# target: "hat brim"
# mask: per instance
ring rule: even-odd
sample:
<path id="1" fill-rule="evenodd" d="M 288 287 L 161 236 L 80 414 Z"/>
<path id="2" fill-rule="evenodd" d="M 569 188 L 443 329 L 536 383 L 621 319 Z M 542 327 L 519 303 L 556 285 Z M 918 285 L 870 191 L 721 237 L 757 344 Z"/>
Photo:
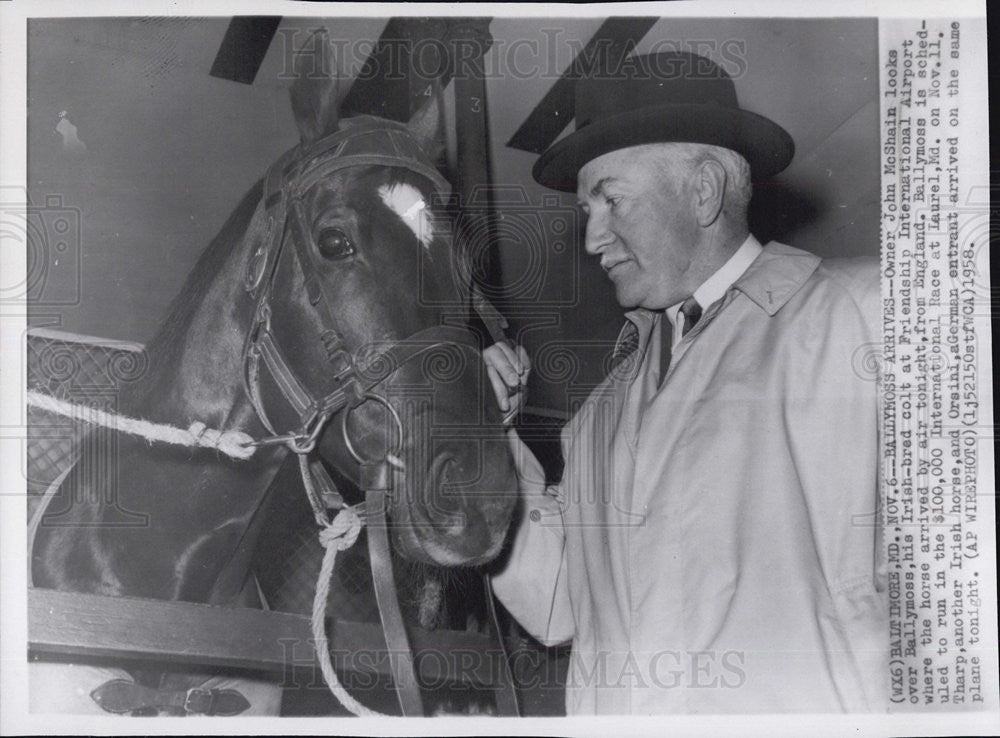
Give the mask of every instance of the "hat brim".
<path id="1" fill-rule="evenodd" d="M 789 166 L 794 154 L 794 143 L 790 135 L 781 127 L 767 118 L 748 111 L 711 104 L 670 104 L 630 111 L 602 118 L 559 140 L 540 156 L 532 170 L 533 178 L 543 186 L 562 191 L 577 191 L 577 173 L 589 161 L 612 151 L 644 144 L 678 142 L 710 144 L 731 149 L 742 155 L 749 163 L 753 181 L 764 181 Z"/>

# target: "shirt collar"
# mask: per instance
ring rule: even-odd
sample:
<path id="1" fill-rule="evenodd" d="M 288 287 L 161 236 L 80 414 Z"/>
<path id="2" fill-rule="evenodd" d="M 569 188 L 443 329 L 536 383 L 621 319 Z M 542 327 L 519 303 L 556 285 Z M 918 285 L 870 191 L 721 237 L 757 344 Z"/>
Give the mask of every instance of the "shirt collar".
<path id="1" fill-rule="evenodd" d="M 694 291 L 693 296 L 700 307 L 704 310 L 724 297 L 729 288 L 743 275 L 764 249 L 752 234 L 748 234 L 743 243 L 724 264 Z M 666 309 L 667 318 L 671 321 L 674 328 L 675 341 L 680 338 L 679 313 L 682 303 L 678 303 Z"/>
<path id="2" fill-rule="evenodd" d="M 758 252 L 756 257 L 729 286 L 742 292 L 770 316 L 774 316 L 780 309 L 805 283 L 822 261 L 817 255 L 776 242 L 771 242 Z M 649 329 L 655 320 L 657 313 L 645 308 L 636 308 L 626 313 L 625 317 L 637 326 L 641 336 L 647 336 Z M 761 248 L 756 238 L 750 235 L 741 248 L 751 239 Z M 679 311 L 680 304 L 671 307 L 675 314 Z"/>
<path id="3" fill-rule="evenodd" d="M 753 235 L 749 234 L 745 240 L 727 262 L 694 291 L 693 296 L 703 310 L 707 308 L 723 297 L 727 291 L 746 271 L 762 251 L 762 246 Z"/>

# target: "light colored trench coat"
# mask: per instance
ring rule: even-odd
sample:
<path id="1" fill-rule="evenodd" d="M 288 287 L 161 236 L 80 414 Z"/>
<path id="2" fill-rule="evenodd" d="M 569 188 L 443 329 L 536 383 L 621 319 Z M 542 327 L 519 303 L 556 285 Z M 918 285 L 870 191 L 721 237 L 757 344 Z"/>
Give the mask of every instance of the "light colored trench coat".
<path id="1" fill-rule="evenodd" d="M 828 260 L 773 242 L 676 347 L 665 383 L 658 388 L 659 317 L 641 309 L 627 316 L 639 328 L 638 368 L 613 372 L 563 430 L 565 470 L 561 485 L 545 490 L 530 452 L 519 460 L 526 503 L 506 568 L 493 578 L 496 595 L 529 632 L 548 645 L 573 639 L 566 701 L 568 714 L 883 710 L 887 706 L 889 637 L 884 561 L 878 520 L 879 442 L 875 359 L 881 347 L 878 263 L 873 260 Z"/>

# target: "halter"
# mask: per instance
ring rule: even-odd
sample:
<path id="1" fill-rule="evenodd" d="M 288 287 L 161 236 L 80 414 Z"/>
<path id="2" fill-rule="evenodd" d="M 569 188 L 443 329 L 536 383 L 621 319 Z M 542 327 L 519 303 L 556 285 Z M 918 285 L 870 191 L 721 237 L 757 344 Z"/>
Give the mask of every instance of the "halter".
<path id="1" fill-rule="evenodd" d="M 251 226 L 251 235 L 260 237 L 248 260 L 244 279 L 247 291 L 255 300 L 254 318 L 245 340 L 243 354 L 244 386 L 258 416 L 272 436 L 257 443 L 264 445 L 282 443 L 298 454 L 310 453 L 327 421 L 343 408 L 342 432 L 349 452 L 360 463 L 364 463 L 350 442 L 346 423 L 351 411 L 367 401 L 376 401 L 388 408 L 402 440 L 402 424 L 385 399 L 372 391 L 410 361 L 447 344 L 476 350 L 473 333 L 460 327 L 443 325 L 426 328 L 368 358 L 369 365 L 390 366 L 389 373 L 376 376 L 357 370 L 357 356 L 347 349 L 330 300 L 314 263 L 314 241 L 303 217 L 302 197 L 319 181 L 346 167 L 379 165 L 406 168 L 431 180 L 438 195 L 448 195 L 450 187 L 425 157 L 416 139 L 399 123 L 361 118 L 356 124 L 328 136 L 307 147 L 291 149 L 272 166 L 265 177 L 262 204 Z M 291 241 L 304 276 L 307 298 L 319 313 L 324 329 L 319 337 L 331 367 L 334 389 L 319 398 L 306 387 L 284 356 L 270 326 L 272 287 L 284 243 Z M 280 434 L 274 427 L 266 411 L 260 389 L 262 369 L 268 373 L 281 395 L 299 418 L 299 427 Z M 506 321 L 473 285 L 471 302 L 495 341 L 502 340 Z"/>
<path id="2" fill-rule="evenodd" d="M 341 430 L 346 450 L 360 465 L 361 486 L 366 490 L 365 515 L 369 524 L 368 542 L 376 597 L 388 647 L 392 655 L 394 678 L 404 715 L 422 714 L 422 705 L 412 657 L 394 588 L 385 515 L 385 497 L 393 491 L 389 464 L 402 465 L 397 456 L 404 442 L 402 421 L 388 400 L 374 390 L 410 362 L 439 347 L 452 346 L 479 353 L 473 332 L 459 325 L 440 325 L 424 329 L 368 357 L 368 365 L 388 367 L 385 373 L 359 371 L 357 354 L 348 349 L 336 320 L 334 306 L 326 292 L 314 260 L 315 243 L 303 216 L 302 199 L 314 184 L 345 167 L 380 165 L 405 168 L 430 179 L 438 195 L 448 195 L 450 187 L 424 155 L 417 141 L 401 123 L 357 117 L 351 127 L 328 136 L 307 147 L 297 147 L 284 154 L 266 173 L 262 200 L 251 223 L 248 237 L 257 239 L 246 265 L 243 284 L 255 302 L 254 317 L 243 344 L 243 386 L 260 420 L 271 435 L 255 443 L 259 445 L 283 444 L 298 455 L 306 493 L 318 524 L 325 529 L 330 523 L 327 500 L 339 497 L 327 473 L 317 463 L 315 481 L 326 489 L 326 495 L 317 491 L 306 455 L 312 451 L 322 430 L 333 416 L 341 411 Z M 331 368 L 334 389 L 320 397 L 308 388 L 286 359 L 271 329 L 271 296 L 277 268 L 285 242 L 290 241 L 303 273 L 307 298 L 319 314 L 323 328 L 319 337 Z M 347 425 L 351 412 L 366 402 L 377 402 L 387 409 L 398 433 L 395 448 L 380 459 L 364 459 L 351 441 Z M 299 426 L 279 434 L 267 414 L 260 384 L 265 371 L 298 418 Z M 473 284 L 470 301 L 495 342 L 503 339 L 507 322 Z M 505 667 L 506 689 L 498 694 L 509 714 L 517 714 L 511 677 Z M 498 639 L 503 639 L 494 616 Z"/>

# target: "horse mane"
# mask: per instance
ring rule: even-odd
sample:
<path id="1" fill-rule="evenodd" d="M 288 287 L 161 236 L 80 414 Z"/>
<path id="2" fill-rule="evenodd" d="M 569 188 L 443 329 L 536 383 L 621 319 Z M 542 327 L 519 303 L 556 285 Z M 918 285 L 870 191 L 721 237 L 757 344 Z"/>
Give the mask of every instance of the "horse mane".
<path id="1" fill-rule="evenodd" d="M 220 230 L 201 254 L 185 279 L 182 289 L 172 300 L 167 310 L 167 316 L 145 348 L 151 375 L 159 371 L 171 371 L 171 358 L 177 346 L 184 338 L 189 325 L 204 296 L 208 293 L 211 283 L 232 253 L 240 244 L 247 230 L 256 207 L 262 196 L 263 179 L 256 182 L 244 195 L 238 205 L 225 222 Z M 125 390 L 126 394 L 144 395 L 146 382 L 140 382 Z"/>

